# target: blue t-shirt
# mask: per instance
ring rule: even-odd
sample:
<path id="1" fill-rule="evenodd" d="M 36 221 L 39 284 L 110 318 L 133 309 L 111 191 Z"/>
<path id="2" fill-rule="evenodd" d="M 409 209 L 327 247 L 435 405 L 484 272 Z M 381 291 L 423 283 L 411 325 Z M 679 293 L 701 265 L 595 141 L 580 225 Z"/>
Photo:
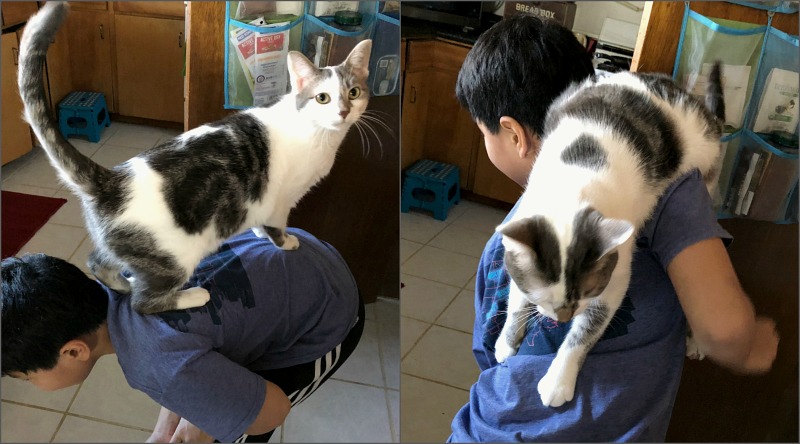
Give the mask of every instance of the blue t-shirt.
<path id="1" fill-rule="evenodd" d="M 664 441 L 684 364 L 686 319 L 666 270 L 672 259 L 684 249 L 702 240 L 719 237 L 728 242 L 731 236 L 718 225 L 709 197 L 699 173 L 693 172 L 676 181 L 662 196 L 651 218 L 640 231 L 632 263 L 632 277 L 626 296 L 604 334 L 590 352 L 578 375 L 574 399 L 557 408 L 543 406 L 536 386 L 547 371 L 571 324 L 546 319 L 539 323 L 530 323 L 517 355 L 500 364 L 495 361 L 494 346 L 506 317 L 509 278 L 503 266 L 504 251 L 500 237 L 497 233 L 489 240 L 480 261 L 476 283 L 476 318 L 473 336 L 473 352 L 482 371 L 477 382 L 471 387 L 469 403 L 460 409 L 453 421 L 449 442 L 499 442 Z"/>
<path id="2" fill-rule="evenodd" d="M 119 362 L 129 384 L 222 442 L 231 442 L 242 434 L 258 415 L 265 399 L 266 381 L 252 371 L 282 368 L 314 361 L 342 342 L 355 322 L 358 310 L 358 294 L 356 284 L 342 257 L 328 244 L 301 230 L 289 229 L 300 240 L 300 248 L 294 251 L 284 251 L 249 231 L 225 242 L 218 251 L 201 262 L 185 288 L 201 286 L 209 291 L 212 299 L 203 307 L 173 311 L 152 315 L 141 315 L 131 308 L 128 298 L 109 290 L 108 328 Z"/>

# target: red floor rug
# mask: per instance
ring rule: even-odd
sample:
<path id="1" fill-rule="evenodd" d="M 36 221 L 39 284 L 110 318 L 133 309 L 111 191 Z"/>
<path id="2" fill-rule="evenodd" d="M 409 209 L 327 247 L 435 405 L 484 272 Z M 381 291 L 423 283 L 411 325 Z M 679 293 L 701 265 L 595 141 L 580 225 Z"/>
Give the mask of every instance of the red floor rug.
<path id="1" fill-rule="evenodd" d="M 6 191 L 2 191 L 1 200 L 1 224 L 2 235 L 1 242 L 2 258 L 15 255 L 39 230 L 67 200 L 62 198 L 52 198 Z"/>

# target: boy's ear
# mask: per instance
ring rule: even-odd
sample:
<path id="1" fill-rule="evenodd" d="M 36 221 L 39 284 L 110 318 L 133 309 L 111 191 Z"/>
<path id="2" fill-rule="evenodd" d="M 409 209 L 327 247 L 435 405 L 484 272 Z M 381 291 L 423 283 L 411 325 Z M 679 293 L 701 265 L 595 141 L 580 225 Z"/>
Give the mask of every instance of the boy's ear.
<path id="1" fill-rule="evenodd" d="M 529 156 L 534 150 L 534 139 L 539 139 L 531 132 L 526 130 L 525 126 L 512 117 L 508 116 L 502 116 L 500 119 L 500 128 L 506 137 L 509 137 L 519 157 L 523 159 Z"/>
<path id="2" fill-rule="evenodd" d="M 67 359 L 74 359 L 80 361 L 88 361 L 91 356 L 91 348 L 88 343 L 80 339 L 74 339 L 67 342 L 60 350 L 60 357 Z"/>

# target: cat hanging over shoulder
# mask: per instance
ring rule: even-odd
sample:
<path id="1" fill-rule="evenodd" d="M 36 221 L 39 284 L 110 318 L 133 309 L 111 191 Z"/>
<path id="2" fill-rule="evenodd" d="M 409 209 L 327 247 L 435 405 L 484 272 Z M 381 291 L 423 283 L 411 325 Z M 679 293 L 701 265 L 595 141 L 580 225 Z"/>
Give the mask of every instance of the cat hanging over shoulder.
<path id="1" fill-rule="evenodd" d="M 251 227 L 258 237 L 268 237 L 277 246 L 288 251 L 299 247 L 297 238 L 285 232 L 289 211 L 332 167 L 338 148 L 349 128 L 363 115 L 368 103 L 367 79 L 371 40 L 361 41 L 341 65 L 319 69 L 300 53 L 291 51 L 287 57 L 292 91 L 268 107 L 253 108 L 193 129 L 108 170 L 86 157 L 61 136 L 46 104 L 41 72 L 47 49 L 68 12 L 66 3 L 49 2 L 27 24 L 20 47 L 18 80 L 26 117 L 60 177 L 80 199 L 88 230 L 96 248 L 89 257 L 89 267 L 98 279 L 117 292 L 130 293 L 132 306 L 142 314 L 202 306 L 210 299 L 207 291 L 198 287 L 180 291 L 201 259 L 214 250 L 226 239 Z M 133 275 L 128 279 L 121 274 L 124 269 Z"/>
<path id="2" fill-rule="evenodd" d="M 699 169 L 710 193 L 714 195 L 719 174 L 720 139 L 724 110 L 720 80 L 720 67 L 717 63 L 711 72 L 705 103 L 682 90 L 668 77 L 656 74 L 619 73 L 602 79 L 593 78 L 570 88 L 555 101 L 548 112 L 540 153 L 533 167 L 517 211 L 510 221 L 498 227 L 505 250 L 504 261 L 510 278 L 507 319 L 494 346 L 496 360 L 501 363 L 516 353 L 525 332 L 525 324 L 532 305 L 542 314 L 560 322 L 573 321 L 547 372 L 537 385 L 543 405 L 556 407 L 572 400 L 578 373 L 588 352 L 602 335 L 623 300 L 629 284 L 634 243 L 638 231 L 650 216 L 660 196 L 675 179 L 693 169 Z"/>

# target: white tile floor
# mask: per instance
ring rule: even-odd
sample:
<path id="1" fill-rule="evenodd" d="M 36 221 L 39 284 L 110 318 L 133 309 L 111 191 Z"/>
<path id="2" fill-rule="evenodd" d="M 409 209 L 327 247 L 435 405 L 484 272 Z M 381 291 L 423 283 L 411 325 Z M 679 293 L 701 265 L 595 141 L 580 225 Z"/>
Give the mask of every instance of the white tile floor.
<path id="1" fill-rule="evenodd" d="M 469 389 L 477 379 L 479 372 L 471 351 L 474 308 L 475 275 L 482 250 L 495 228 L 505 217 L 505 211 L 462 200 L 460 204 L 452 208 L 445 222 L 436 220 L 428 212 L 412 210 L 401 214 L 401 281 L 405 285 L 401 292 L 401 436 L 403 442 L 443 442 L 450 434 L 450 425 L 455 413 L 468 401 Z"/>
<path id="2" fill-rule="evenodd" d="M 381 299 L 367 306 L 366 325 L 360 344 L 343 367 L 311 397 L 292 411 L 280 431 L 273 436 L 272 442 L 398 442 L 399 428 L 400 344 L 399 305 L 396 300 Z M 159 406 L 145 395 L 128 387 L 116 359 L 106 356 L 99 361 L 89 378 L 80 385 L 54 392 L 43 392 L 30 385 L 11 378 L 2 378 L 2 414 L 0 428 L 0 442 L 142 442 L 149 436 L 158 414 Z M 76 198 L 60 183 L 40 147 L 32 152 L 2 167 L 2 189 L 37 195 L 62 197 L 69 200 L 19 252 L 43 252 L 66 259 L 88 272 L 85 263 L 92 248 Z M 95 144 L 76 138 L 69 139 L 80 150 L 104 166 L 113 166 L 170 137 L 177 135 L 178 131 L 115 122 L 104 131 L 101 141 Z"/>

